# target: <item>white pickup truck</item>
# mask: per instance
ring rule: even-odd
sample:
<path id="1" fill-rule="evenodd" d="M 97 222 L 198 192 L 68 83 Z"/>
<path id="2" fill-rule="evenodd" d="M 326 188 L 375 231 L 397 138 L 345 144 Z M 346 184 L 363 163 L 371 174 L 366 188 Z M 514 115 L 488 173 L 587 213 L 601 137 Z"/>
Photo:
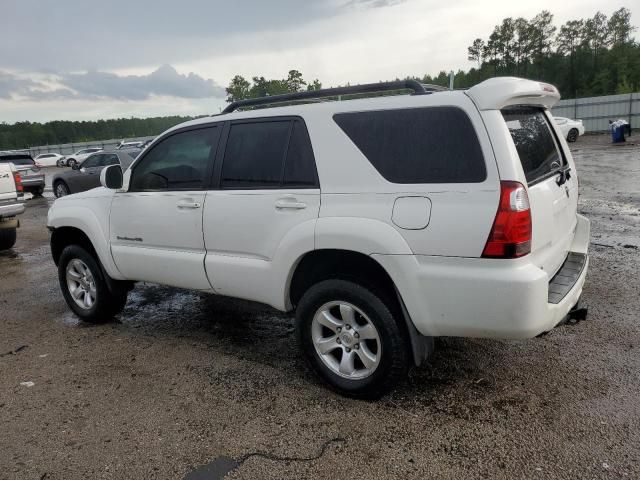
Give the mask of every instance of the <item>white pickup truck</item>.
<path id="1" fill-rule="evenodd" d="M 0 251 L 9 249 L 16 243 L 16 231 L 19 225 L 19 222 L 16 217 L 24 212 L 25 208 L 22 201 L 23 189 L 20 175 L 12 164 L 6 163 L 7 164 L 0 163 Z"/>

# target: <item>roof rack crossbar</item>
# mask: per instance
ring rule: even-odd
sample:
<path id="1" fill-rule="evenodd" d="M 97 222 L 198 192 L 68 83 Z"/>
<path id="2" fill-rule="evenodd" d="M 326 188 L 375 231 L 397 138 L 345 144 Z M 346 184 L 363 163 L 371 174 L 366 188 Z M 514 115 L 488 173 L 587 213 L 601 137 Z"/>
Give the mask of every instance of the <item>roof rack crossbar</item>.
<path id="1" fill-rule="evenodd" d="M 414 80 L 399 80 L 401 81 L 384 82 L 365 84 L 343 87 L 330 88 L 318 90 L 290 93 L 264 97 L 240 100 L 230 103 L 222 112 L 223 114 L 230 113 L 242 107 L 257 106 L 323 98 L 357 94 L 374 93 L 397 90 L 412 90 L 414 95 L 422 95 L 431 93 L 435 91 L 447 90 L 443 87 L 432 85 L 426 85 Z"/>

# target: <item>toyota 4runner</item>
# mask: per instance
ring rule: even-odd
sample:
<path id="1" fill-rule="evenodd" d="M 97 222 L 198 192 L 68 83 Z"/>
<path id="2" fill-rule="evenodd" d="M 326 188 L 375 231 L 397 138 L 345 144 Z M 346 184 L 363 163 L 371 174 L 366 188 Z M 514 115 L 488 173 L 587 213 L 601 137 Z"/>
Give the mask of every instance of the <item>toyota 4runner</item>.
<path id="1" fill-rule="evenodd" d="M 548 331 L 565 320 L 580 298 L 588 264 L 589 220 L 577 214 L 578 180 L 572 156 L 548 109 L 560 99 L 555 86 L 516 78 L 494 78 L 464 91 L 448 91 L 410 81 L 372 84 L 242 101 L 230 105 L 222 114 L 181 124 L 160 135 L 124 173 L 118 165 L 103 169 L 100 188 L 58 199 L 50 210 L 51 248 L 64 298 L 78 317 L 90 322 L 103 321 L 122 311 L 133 282 L 144 281 L 258 301 L 286 312 L 295 311 L 300 348 L 315 372 L 344 395 L 378 397 L 404 376 L 411 363 L 420 364 L 432 350 L 434 336 L 529 338 Z M 412 89 L 413 95 L 390 95 L 339 101 L 321 101 L 317 99 L 384 91 L 391 94 Z"/>

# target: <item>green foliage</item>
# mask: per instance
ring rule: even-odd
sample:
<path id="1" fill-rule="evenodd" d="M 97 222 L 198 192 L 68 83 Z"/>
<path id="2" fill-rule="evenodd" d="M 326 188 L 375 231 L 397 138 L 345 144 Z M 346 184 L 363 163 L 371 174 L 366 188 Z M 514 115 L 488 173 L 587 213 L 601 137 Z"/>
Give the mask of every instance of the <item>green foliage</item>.
<path id="1" fill-rule="evenodd" d="M 553 15 L 547 11 L 543 11 L 530 20 L 506 18 L 496 26 L 486 41 L 480 38 L 475 39 L 468 48 L 468 59 L 479 64 L 467 72 L 458 71 L 455 81 L 455 88 L 466 88 L 493 76 L 517 76 L 545 81 L 556 85 L 564 98 L 570 98 L 623 93 L 640 90 L 640 45 L 632 39 L 632 33 L 637 29 L 631 23 L 631 12 L 625 8 L 621 8 L 608 17 L 599 11 L 591 18 L 569 20 L 558 29 L 553 24 Z M 427 75 L 420 80 L 445 86 L 445 72 L 441 72 L 435 79 Z"/>
<path id="2" fill-rule="evenodd" d="M 53 121 L 42 124 L 33 122 L 19 122 L 12 124 L 0 123 L 0 150 L 27 148 L 31 146 L 51 145 L 112 139 L 151 136 L 156 135 L 177 124 L 191 119 L 191 117 L 171 116 L 169 117 L 157 117 L 142 119 L 137 118 L 90 121 Z"/>
<path id="3" fill-rule="evenodd" d="M 310 85 L 302 78 L 302 73 L 297 70 L 290 70 L 286 79 L 267 79 L 263 76 L 258 77 L 254 76 L 251 82 L 247 81 L 243 76 L 237 75 L 231 80 L 229 85 L 226 89 L 227 95 L 227 102 L 231 102 L 244 99 L 276 95 L 307 90 L 318 90 L 323 86 L 317 78 Z"/>

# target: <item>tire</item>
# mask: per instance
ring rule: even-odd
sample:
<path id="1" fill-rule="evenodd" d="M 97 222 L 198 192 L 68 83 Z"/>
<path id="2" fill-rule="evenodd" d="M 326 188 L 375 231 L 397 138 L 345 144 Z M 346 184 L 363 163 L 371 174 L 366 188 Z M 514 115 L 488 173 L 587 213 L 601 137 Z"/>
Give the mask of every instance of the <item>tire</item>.
<path id="1" fill-rule="evenodd" d="M 59 160 L 56 162 L 56 166 L 59 167 L 59 168 L 64 166 L 64 164 L 63 160 Z"/>
<path id="2" fill-rule="evenodd" d="M 579 133 L 577 129 L 573 128 L 568 132 L 567 139 L 568 142 L 574 142 L 578 139 L 579 135 Z"/>
<path id="3" fill-rule="evenodd" d="M 70 194 L 69 188 L 65 182 L 60 180 L 61 181 L 56 181 L 53 187 L 54 194 L 56 198 L 59 198 Z"/>
<path id="4" fill-rule="evenodd" d="M 44 187 L 41 187 L 37 189 L 30 192 L 35 197 L 42 197 L 44 192 Z"/>
<path id="5" fill-rule="evenodd" d="M 396 386 L 407 374 L 411 354 L 407 334 L 384 301 L 372 291 L 357 283 L 339 279 L 332 279 L 319 282 L 306 291 L 296 309 L 296 332 L 301 349 L 309 365 L 330 387 L 345 396 L 370 399 L 378 398 Z M 326 349 L 324 356 L 318 349 Z M 348 355 L 343 369 L 344 355 Z M 326 327 L 329 322 L 333 327 Z M 372 331 L 368 324 L 374 326 Z"/>
<path id="6" fill-rule="evenodd" d="M 73 159 L 68 159 L 67 163 L 67 167 L 68 166 L 73 168 L 77 163 L 77 161 L 76 160 L 72 158 Z"/>
<path id="7" fill-rule="evenodd" d="M 17 229 L 13 228 L 7 229 L 0 229 L 0 251 L 7 250 L 11 248 L 15 245 L 17 236 Z"/>
<path id="8" fill-rule="evenodd" d="M 110 289 L 103 272 L 96 258 L 82 247 L 77 245 L 69 245 L 63 250 L 58 263 L 58 278 L 63 295 L 69 307 L 81 320 L 90 323 L 103 323 L 110 320 L 124 309 L 126 303 L 128 291 L 124 288 L 114 291 Z"/>

